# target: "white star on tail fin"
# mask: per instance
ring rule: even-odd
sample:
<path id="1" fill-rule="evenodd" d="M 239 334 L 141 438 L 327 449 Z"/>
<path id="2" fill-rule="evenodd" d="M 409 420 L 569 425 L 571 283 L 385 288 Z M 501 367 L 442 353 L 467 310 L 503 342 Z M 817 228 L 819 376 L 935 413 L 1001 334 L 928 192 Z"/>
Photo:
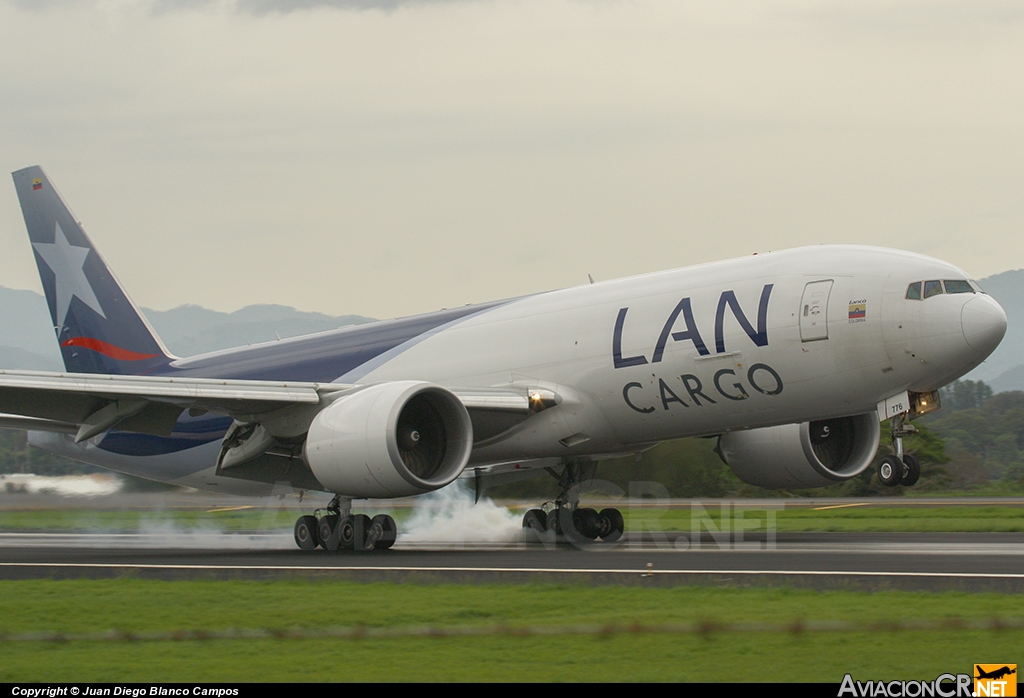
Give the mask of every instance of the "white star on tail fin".
<path id="1" fill-rule="evenodd" d="M 63 326 L 72 298 L 76 296 L 101 316 L 106 318 L 100 303 L 84 273 L 84 263 L 90 251 L 88 247 L 79 247 L 71 245 L 58 222 L 56 226 L 54 243 L 32 243 L 34 248 L 54 273 L 55 277 L 56 309 L 58 326 Z"/>

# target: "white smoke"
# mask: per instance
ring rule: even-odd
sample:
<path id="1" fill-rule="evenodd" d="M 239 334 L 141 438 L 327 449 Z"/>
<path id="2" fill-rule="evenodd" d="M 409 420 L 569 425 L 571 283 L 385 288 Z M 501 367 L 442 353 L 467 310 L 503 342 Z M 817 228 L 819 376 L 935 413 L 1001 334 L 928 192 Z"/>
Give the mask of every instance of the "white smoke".
<path id="1" fill-rule="evenodd" d="M 399 543 L 505 543 L 519 540 L 522 530 L 522 517 L 484 497 L 474 505 L 474 493 L 467 483 L 458 481 L 451 485 L 418 498 L 411 517 L 400 526 Z"/>
<path id="2" fill-rule="evenodd" d="M 143 519 L 138 532 L 125 536 L 128 547 L 139 548 L 226 550 L 290 550 L 296 547 L 291 530 L 283 531 L 227 531 L 211 524 L 194 527 L 185 527 L 172 521 L 155 521 Z"/>
<path id="3" fill-rule="evenodd" d="M 0 488 L 9 493 L 42 494 L 53 494 L 65 497 L 96 497 L 114 495 L 122 489 L 122 482 L 117 476 L 102 474 L 71 476 L 45 476 L 30 474 L 0 474 Z"/>

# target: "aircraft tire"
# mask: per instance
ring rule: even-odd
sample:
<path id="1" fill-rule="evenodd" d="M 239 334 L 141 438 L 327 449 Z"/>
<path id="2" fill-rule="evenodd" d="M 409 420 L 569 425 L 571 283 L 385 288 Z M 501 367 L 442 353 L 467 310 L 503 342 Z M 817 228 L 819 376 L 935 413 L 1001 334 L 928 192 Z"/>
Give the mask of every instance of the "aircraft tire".
<path id="1" fill-rule="evenodd" d="M 350 516 L 339 521 L 337 537 L 338 539 L 338 550 L 350 550 L 353 548 L 354 532 L 352 517 Z"/>
<path id="2" fill-rule="evenodd" d="M 547 530 L 557 535 L 562 532 L 563 527 L 562 525 L 563 517 L 568 517 L 571 524 L 571 512 L 560 507 L 559 506 L 547 513 L 545 522 Z"/>
<path id="3" fill-rule="evenodd" d="M 879 481 L 886 486 L 892 487 L 900 484 L 904 474 L 904 467 L 902 462 L 894 455 L 890 455 L 883 458 L 878 468 Z"/>
<path id="4" fill-rule="evenodd" d="M 531 509 L 526 512 L 523 518 L 522 527 L 525 529 L 529 529 L 539 533 L 544 533 L 547 529 L 547 515 L 542 509 Z"/>
<path id="5" fill-rule="evenodd" d="M 381 550 L 391 549 L 397 538 L 397 527 L 395 521 L 390 515 L 381 514 L 373 517 L 371 524 L 380 524 L 382 531 L 382 537 L 374 543 L 374 549 Z"/>
<path id="6" fill-rule="evenodd" d="M 620 511 L 614 508 L 605 508 L 599 514 L 601 525 L 601 532 L 599 537 L 606 542 L 613 542 L 618 540 L 622 535 L 624 531 L 624 520 Z"/>
<path id="7" fill-rule="evenodd" d="M 572 520 L 574 529 L 580 535 L 587 539 L 592 540 L 596 539 L 599 535 L 601 530 L 601 524 L 599 515 L 594 509 L 586 508 L 579 508 L 573 513 Z"/>
<path id="8" fill-rule="evenodd" d="M 905 454 L 903 458 L 903 462 L 905 466 L 905 472 L 900 482 L 902 486 L 912 486 L 917 483 L 920 477 L 921 469 L 919 461 L 913 454 Z"/>
<path id="9" fill-rule="evenodd" d="M 337 538 L 333 535 L 338 524 L 339 516 L 335 514 L 329 514 L 320 518 L 317 529 L 318 533 L 319 544 L 326 550 L 337 550 L 339 546 Z"/>
<path id="10" fill-rule="evenodd" d="M 295 524 L 294 533 L 294 539 L 299 548 L 303 550 L 313 550 L 317 548 L 320 542 L 318 532 L 318 520 L 313 516 L 308 515 L 299 517 Z"/>
<path id="11" fill-rule="evenodd" d="M 354 534 L 352 545 L 352 549 L 356 551 L 368 551 L 374 548 L 377 538 L 369 540 L 373 523 L 369 516 L 362 514 L 352 516 L 352 522 Z"/>

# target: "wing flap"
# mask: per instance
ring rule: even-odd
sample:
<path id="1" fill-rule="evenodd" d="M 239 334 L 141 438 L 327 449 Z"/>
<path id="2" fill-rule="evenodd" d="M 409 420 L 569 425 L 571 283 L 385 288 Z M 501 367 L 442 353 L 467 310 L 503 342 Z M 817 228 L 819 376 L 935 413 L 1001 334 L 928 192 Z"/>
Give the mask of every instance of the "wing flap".
<path id="1" fill-rule="evenodd" d="M 18 429 L 59 433 L 72 434 L 77 433 L 80 427 L 79 424 L 45 419 L 40 419 L 7 414 L 0 414 L 0 428 L 5 429 Z"/>
<path id="2" fill-rule="evenodd" d="M 81 395 L 92 395 L 113 399 L 120 397 L 137 396 L 156 401 L 191 403 L 222 400 L 228 402 L 246 401 L 255 402 L 278 402 L 283 404 L 318 403 L 320 387 L 335 389 L 343 387 L 335 384 L 322 385 L 315 383 L 209 379 L 194 378 L 58 373 L 0 370 L 0 400 L 9 389 L 40 392 L 69 392 Z"/>
<path id="3" fill-rule="evenodd" d="M 0 371 L 0 412 L 64 424 L 77 424 L 79 441 L 115 426 L 150 433 L 166 434 L 172 430 L 178 414 L 187 408 L 229 415 L 262 415 L 286 408 L 319 403 L 321 394 L 346 389 L 349 385 L 215 379 L 12 371 Z"/>

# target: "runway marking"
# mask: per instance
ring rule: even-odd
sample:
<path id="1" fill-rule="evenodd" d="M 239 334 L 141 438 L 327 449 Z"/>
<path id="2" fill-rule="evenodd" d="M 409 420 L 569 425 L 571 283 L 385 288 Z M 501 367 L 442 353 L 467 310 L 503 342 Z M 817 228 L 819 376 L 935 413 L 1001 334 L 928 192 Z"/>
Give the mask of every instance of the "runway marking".
<path id="1" fill-rule="evenodd" d="M 250 505 L 243 505 L 241 506 L 224 507 L 206 510 L 205 514 L 206 513 L 216 513 L 242 510 L 253 509 L 257 507 Z"/>
<path id="2" fill-rule="evenodd" d="M 854 507 L 869 506 L 869 503 L 858 503 L 835 505 L 819 507 L 814 508 L 811 510 L 818 511 Z"/>
<path id="3" fill-rule="evenodd" d="M 467 572 L 555 574 L 591 574 L 624 575 L 647 577 L 673 575 L 739 575 L 884 577 L 922 578 L 993 579 L 1024 579 L 1024 573 L 915 572 L 796 570 L 747 570 L 739 569 L 683 570 L 658 570 L 647 568 L 627 569 L 575 568 L 482 567 L 402 566 L 317 566 L 287 565 L 209 565 L 187 564 L 112 563 L 7 562 L 0 562 L 0 567 L 30 568 L 117 569 L 203 571 L 280 571 L 353 572 Z"/>

